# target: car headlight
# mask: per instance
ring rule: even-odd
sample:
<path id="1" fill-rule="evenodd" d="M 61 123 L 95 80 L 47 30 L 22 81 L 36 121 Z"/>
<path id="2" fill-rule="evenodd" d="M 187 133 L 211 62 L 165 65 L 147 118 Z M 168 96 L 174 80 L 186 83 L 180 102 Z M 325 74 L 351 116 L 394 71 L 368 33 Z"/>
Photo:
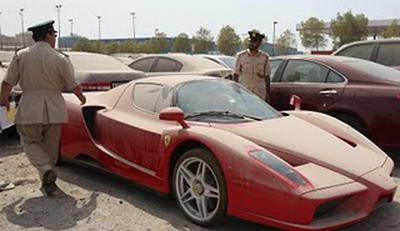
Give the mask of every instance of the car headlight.
<path id="1" fill-rule="evenodd" d="M 303 185 L 307 184 L 307 181 L 297 172 L 289 165 L 273 155 L 273 154 L 263 150 L 257 150 L 249 152 L 250 156 L 252 157 L 263 164 L 268 168 L 280 175 L 286 178 L 292 182 L 297 184 L 299 185 Z"/>

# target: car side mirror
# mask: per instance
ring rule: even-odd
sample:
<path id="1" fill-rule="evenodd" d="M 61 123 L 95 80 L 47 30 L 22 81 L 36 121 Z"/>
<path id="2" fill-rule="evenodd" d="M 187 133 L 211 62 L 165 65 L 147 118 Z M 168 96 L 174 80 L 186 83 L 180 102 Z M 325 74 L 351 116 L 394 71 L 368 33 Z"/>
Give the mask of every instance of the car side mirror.
<path id="1" fill-rule="evenodd" d="M 301 110 L 301 97 L 300 97 L 296 95 L 292 95 L 291 99 L 290 100 L 290 105 L 294 106 L 295 108 L 295 110 Z"/>
<path id="2" fill-rule="evenodd" d="M 169 107 L 160 111 L 159 118 L 160 120 L 173 121 L 177 121 L 183 128 L 187 128 L 191 127 L 184 121 L 184 113 L 180 108 L 176 107 Z"/>

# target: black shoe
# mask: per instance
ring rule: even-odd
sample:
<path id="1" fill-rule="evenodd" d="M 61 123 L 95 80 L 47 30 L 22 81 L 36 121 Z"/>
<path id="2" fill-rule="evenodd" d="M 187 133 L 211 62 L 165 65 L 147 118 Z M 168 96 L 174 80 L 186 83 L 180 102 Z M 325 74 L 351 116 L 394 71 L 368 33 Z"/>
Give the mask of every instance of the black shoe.
<path id="1" fill-rule="evenodd" d="M 42 186 L 40 190 L 41 190 L 43 194 L 47 196 L 51 196 L 58 188 L 55 182 L 57 178 L 57 174 L 52 170 L 49 170 L 45 172 L 42 179 Z"/>

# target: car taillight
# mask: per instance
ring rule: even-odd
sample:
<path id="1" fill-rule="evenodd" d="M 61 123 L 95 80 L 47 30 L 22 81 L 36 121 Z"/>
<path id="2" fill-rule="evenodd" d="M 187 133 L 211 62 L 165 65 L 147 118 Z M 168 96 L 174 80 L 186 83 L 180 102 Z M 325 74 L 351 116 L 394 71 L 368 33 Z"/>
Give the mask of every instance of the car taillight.
<path id="1" fill-rule="evenodd" d="M 400 100 L 400 93 L 398 93 L 396 97 L 397 100 Z"/>
<path id="2" fill-rule="evenodd" d="M 101 91 L 110 90 L 111 88 L 111 82 L 89 82 L 85 83 L 81 83 L 82 89 L 86 91 Z"/>

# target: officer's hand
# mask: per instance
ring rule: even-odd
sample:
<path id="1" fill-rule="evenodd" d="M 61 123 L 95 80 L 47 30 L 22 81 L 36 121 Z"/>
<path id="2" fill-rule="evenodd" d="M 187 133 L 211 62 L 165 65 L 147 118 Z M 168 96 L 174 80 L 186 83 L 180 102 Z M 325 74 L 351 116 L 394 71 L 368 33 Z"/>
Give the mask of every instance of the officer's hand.
<path id="1" fill-rule="evenodd" d="M 0 102 L 0 106 L 5 106 L 8 112 L 10 107 L 10 106 L 8 97 L 1 97 Z"/>
<path id="2" fill-rule="evenodd" d="M 86 102 L 86 97 L 82 94 L 79 95 L 79 100 L 81 101 L 81 105 L 84 105 Z"/>

